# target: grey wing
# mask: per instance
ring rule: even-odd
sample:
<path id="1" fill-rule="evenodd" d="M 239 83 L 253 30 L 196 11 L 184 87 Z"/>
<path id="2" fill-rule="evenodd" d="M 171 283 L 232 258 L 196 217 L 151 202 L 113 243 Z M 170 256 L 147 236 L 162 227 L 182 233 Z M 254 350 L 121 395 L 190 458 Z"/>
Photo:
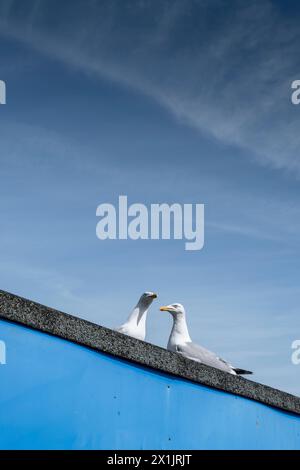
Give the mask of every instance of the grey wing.
<path id="1" fill-rule="evenodd" d="M 221 370 L 235 374 L 235 373 L 230 363 L 220 358 L 214 353 L 192 342 L 181 345 L 177 345 L 177 351 L 186 357 L 190 359 L 204 364 Z"/>

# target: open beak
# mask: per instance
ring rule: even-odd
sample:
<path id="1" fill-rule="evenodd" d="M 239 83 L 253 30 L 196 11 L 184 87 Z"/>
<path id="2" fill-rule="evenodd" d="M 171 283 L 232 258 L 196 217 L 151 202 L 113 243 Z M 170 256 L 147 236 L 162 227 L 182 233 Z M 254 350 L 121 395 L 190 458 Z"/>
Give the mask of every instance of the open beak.
<path id="1" fill-rule="evenodd" d="M 168 312 L 172 309 L 168 306 L 162 306 L 161 308 L 160 306 L 160 311 L 166 311 Z"/>

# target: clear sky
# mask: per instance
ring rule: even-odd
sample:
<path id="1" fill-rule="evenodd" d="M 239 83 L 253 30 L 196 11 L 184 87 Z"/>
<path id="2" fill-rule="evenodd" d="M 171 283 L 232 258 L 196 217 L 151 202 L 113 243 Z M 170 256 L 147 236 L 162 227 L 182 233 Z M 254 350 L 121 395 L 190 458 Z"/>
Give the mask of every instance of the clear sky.
<path id="1" fill-rule="evenodd" d="M 300 108 L 291 104 L 291 81 L 300 78 L 300 5 L 293 1 L 152 0 L 110 1 L 80 0 L 0 0 L 0 78 L 7 83 L 7 104 L 0 107 L 0 288 L 110 327 L 118 326 L 126 317 L 143 291 L 154 290 L 160 297 L 153 305 L 148 323 L 148 340 L 165 347 L 172 319 L 158 310 L 159 305 L 178 301 L 186 307 L 192 338 L 240 367 L 255 371 L 254 379 L 300 395 L 300 367 L 291 364 L 291 342 L 300 338 L 300 238 L 300 131 Z M 101 241 L 96 238 L 96 207 L 105 202 L 116 204 L 120 194 L 128 195 L 129 203 L 205 203 L 205 249 L 197 252 L 186 252 L 182 241 Z"/>

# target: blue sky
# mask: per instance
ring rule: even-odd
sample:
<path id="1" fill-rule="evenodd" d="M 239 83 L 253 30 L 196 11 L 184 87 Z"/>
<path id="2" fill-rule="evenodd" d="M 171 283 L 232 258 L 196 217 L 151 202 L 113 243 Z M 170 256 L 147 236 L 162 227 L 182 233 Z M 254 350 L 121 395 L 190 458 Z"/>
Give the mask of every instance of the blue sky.
<path id="1" fill-rule="evenodd" d="M 150 312 L 148 340 L 160 345 L 166 344 L 172 320 L 158 311 L 159 305 L 176 301 L 186 306 L 192 338 L 240 366 L 255 371 L 254 379 L 300 395 L 299 368 L 291 364 L 291 342 L 300 336 L 299 286 L 300 222 L 300 159 L 300 108 L 291 104 L 290 82 L 300 78 L 299 34 L 300 8 L 290 1 L 225 1 L 111 1 L 0 0 L 0 78 L 7 83 L 7 106 L 0 106 L 0 260 L 0 287 L 109 327 L 120 325 L 143 290 L 155 290 L 160 296 Z M 204 203 L 206 207 L 205 246 L 201 252 L 185 252 L 183 241 L 99 241 L 96 237 L 96 207 L 103 202 L 116 203 L 120 194 L 128 195 L 129 203 Z"/>

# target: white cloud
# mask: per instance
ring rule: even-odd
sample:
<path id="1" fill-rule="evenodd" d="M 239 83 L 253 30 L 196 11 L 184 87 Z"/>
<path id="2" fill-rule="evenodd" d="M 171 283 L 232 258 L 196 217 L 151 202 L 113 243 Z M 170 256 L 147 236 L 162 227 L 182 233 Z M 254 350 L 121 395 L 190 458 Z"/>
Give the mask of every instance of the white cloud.
<path id="1" fill-rule="evenodd" d="M 48 2 L 42 0 L 28 2 L 20 7 L 20 2 L 11 0 L 0 7 L 1 18 L 0 31 L 5 35 L 22 41 L 44 53 L 49 54 L 69 64 L 131 86 L 152 96 L 186 122 L 222 141 L 246 149 L 261 163 L 290 170 L 300 174 L 298 152 L 300 141 L 297 110 L 291 105 L 289 87 L 292 79 L 297 78 L 299 63 L 297 47 L 299 30 L 296 20 L 282 17 L 272 3 L 268 0 L 247 3 L 235 0 L 229 8 L 227 2 L 216 0 L 211 2 L 196 0 L 188 3 L 164 1 L 154 6 L 153 2 L 137 1 L 121 7 L 115 1 L 105 2 L 77 2 L 75 7 L 53 2 L 54 16 Z M 218 20 L 217 12 L 222 19 Z"/>

